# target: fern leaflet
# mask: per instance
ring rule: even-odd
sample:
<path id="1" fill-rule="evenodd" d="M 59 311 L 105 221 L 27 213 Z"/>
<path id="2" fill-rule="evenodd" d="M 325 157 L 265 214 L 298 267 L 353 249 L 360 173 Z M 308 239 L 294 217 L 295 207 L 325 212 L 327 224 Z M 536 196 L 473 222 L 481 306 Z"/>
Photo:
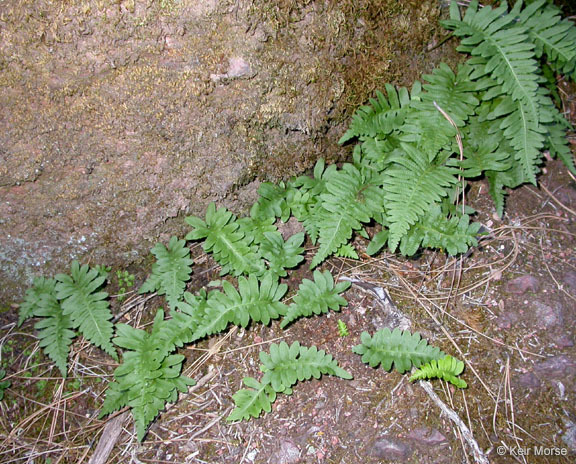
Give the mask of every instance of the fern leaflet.
<path id="1" fill-rule="evenodd" d="M 302 255 L 305 249 L 301 247 L 305 237 L 303 232 L 292 235 L 287 241 L 284 241 L 280 233 L 276 232 L 265 232 L 263 241 L 260 246 L 260 252 L 262 256 L 268 263 L 270 271 L 276 275 L 283 277 L 287 275 L 286 269 L 294 268 L 305 259 Z"/>
<path id="2" fill-rule="evenodd" d="M 234 276 L 252 273 L 259 274 L 263 273 L 265 267 L 261 259 L 250 244 L 253 240 L 246 237 L 244 232 L 240 231 L 240 226 L 235 216 L 225 208 L 216 209 L 215 204 L 211 203 L 208 207 L 206 213 L 206 221 L 194 216 L 187 217 L 186 222 L 194 228 L 186 237 L 187 240 L 194 240 L 205 239 L 203 246 L 204 251 L 213 253 L 214 258 L 222 267 L 221 276 L 231 272 Z"/>
<path id="3" fill-rule="evenodd" d="M 67 361 L 69 352 L 69 348 L 73 340 L 76 336 L 76 332 L 72 330 L 72 323 L 69 315 L 64 314 L 60 304 L 54 295 L 50 293 L 45 293 L 41 298 L 38 308 L 33 315 L 44 318 L 35 324 L 35 329 L 38 330 L 38 336 L 40 340 L 39 345 L 44 351 L 54 362 L 61 372 L 65 379 L 67 375 Z"/>
<path id="4" fill-rule="evenodd" d="M 35 277 L 33 281 L 33 286 L 28 289 L 25 294 L 25 298 L 19 309 L 18 327 L 20 327 L 25 320 L 34 316 L 38 316 L 38 312 L 41 311 L 41 302 L 44 295 L 55 295 L 56 279 L 49 279 L 42 277 Z"/>
<path id="5" fill-rule="evenodd" d="M 545 54 L 549 64 L 555 71 L 568 75 L 576 81 L 576 28 L 572 22 L 567 19 L 562 19 L 558 8 L 550 4 L 545 0 L 538 0 L 528 5 L 520 14 L 518 19 L 528 30 L 529 37 L 536 46 L 535 50 L 536 56 L 540 57 Z"/>
<path id="6" fill-rule="evenodd" d="M 72 262 L 71 269 L 71 275 L 59 274 L 55 276 L 57 283 L 55 287 L 56 297 L 61 303 L 63 314 L 70 317 L 73 328 L 77 328 L 84 337 L 96 346 L 100 347 L 115 359 L 117 359 L 117 354 L 111 342 L 113 333 L 112 316 L 107 299 L 108 295 L 106 292 L 98 291 L 107 278 L 100 275 L 96 269 L 91 269 L 86 265 L 80 266 L 77 260 Z"/>
<path id="7" fill-rule="evenodd" d="M 261 280 L 252 275 L 247 278 L 241 276 L 238 280 L 238 290 L 229 282 L 223 280 L 222 284 L 224 292 L 216 291 L 209 293 L 204 314 L 194 335 L 194 340 L 223 331 L 231 323 L 245 327 L 251 320 L 268 324 L 271 319 L 275 319 L 286 313 L 287 307 L 280 301 L 287 291 L 287 284 L 278 284 L 278 277 L 268 272 Z"/>
<path id="8" fill-rule="evenodd" d="M 144 293 L 157 291 L 159 295 L 166 295 L 166 299 L 170 307 L 174 308 L 177 302 L 181 299 L 186 287 L 186 283 L 191 277 L 193 260 L 190 257 L 190 251 L 185 245 L 185 241 L 172 236 L 167 247 L 160 243 L 156 244 L 151 250 L 157 260 L 152 267 L 152 274 L 140 288 L 139 293 Z"/>
<path id="9" fill-rule="evenodd" d="M 394 164 L 384 173 L 384 193 L 389 231 L 388 243 L 391 251 L 395 251 L 400 241 L 412 225 L 421 219 L 433 204 L 439 201 L 447 195 L 447 189 L 458 182 L 457 176 L 458 171 L 454 168 L 430 162 L 427 155 L 408 143 L 402 143 L 403 152 L 394 156 Z"/>
<path id="10" fill-rule="evenodd" d="M 110 385 L 100 416 L 100 418 L 119 408 L 126 405 L 130 406 L 136 427 L 138 440 L 143 441 L 148 426 L 168 402 L 174 402 L 177 398 L 178 391 L 186 393 L 188 385 L 195 385 L 194 380 L 180 374 L 184 355 L 171 355 L 163 349 L 162 336 L 167 327 L 163 311 L 159 310 L 156 315 L 151 333 L 122 324 L 117 324 L 117 336 L 114 340 L 115 345 L 125 349 L 123 362 L 114 372 L 115 382 Z"/>

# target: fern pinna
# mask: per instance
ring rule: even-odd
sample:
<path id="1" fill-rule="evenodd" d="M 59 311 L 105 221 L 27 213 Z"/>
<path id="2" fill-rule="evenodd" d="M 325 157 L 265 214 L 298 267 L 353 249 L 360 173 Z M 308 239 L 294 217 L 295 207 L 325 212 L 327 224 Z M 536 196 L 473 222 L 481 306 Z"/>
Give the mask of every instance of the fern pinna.
<path id="1" fill-rule="evenodd" d="M 285 342 L 270 345 L 270 353 L 260 352 L 260 359 L 262 363 L 260 369 L 264 374 L 261 381 L 248 377 L 243 379 L 245 386 L 250 388 L 239 390 L 233 397 L 236 407 L 227 418 L 228 422 L 246 419 L 253 417 L 259 417 L 262 412 L 270 412 L 272 403 L 276 400 L 277 393 L 292 394 L 292 388 L 297 382 L 314 378 L 319 379 L 323 374 L 333 375 L 345 379 L 352 379 L 351 374 L 339 367 L 336 361 L 323 350 L 318 350 L 315 346 L 305 347 L 296 342 L 289 346 Z"/>

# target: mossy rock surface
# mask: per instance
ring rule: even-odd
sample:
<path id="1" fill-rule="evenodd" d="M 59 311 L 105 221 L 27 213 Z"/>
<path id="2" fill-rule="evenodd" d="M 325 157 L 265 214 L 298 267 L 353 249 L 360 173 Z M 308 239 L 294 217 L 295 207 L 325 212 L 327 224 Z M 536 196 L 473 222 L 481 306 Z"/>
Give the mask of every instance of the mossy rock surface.
<path id="1" fill-rule="evenodd" d="M 386 82 L 408 85 L 451 52 L 450 45 L 433 49 L 445 33 L 439 30 L 440 3 L 434 0 L 402 2 L 369 0 L 337 2 L 308 1 L 294 2 L 228 2 L 180 0 L 107 2 L 99 0 L 56 2 L 27 0 L 3 6 L 0 46 L 0 148 L 0 256 L 1 302 L 18 301 L 34 275 L 48 275 L 67 269 L 72 258 L 123 267 L 146 256 L 154 241 L 184 232 L 183 214 L 201 214 L 209 202 L 216 201 L 240 213 L 255 200 L 259 181 L 286 178 L 311 167 L 319 156 L 333 161 L 345 158 L 349 151 L 336 145 L 354 110 Z"/>

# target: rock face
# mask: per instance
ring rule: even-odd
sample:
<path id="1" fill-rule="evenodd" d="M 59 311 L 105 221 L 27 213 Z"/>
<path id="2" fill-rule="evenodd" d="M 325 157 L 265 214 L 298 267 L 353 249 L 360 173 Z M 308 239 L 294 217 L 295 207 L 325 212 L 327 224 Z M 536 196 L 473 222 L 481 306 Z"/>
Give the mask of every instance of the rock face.
<path id="1" fill-rule="evenodd" d="M 440 60 L 441 49 L 428 53 L 438 27 L 439 2 L 432 0 L 406 2 L 371 0 L 332 2 L 304 0 L 297 2 L 178 0 L 53 2 L 41 1 L 8 2 L 0 7 L 0 281 L 0 303 L 18 300 L 34 274 L 49 275 L 67 268 L 74 257 L 97 264 L 125 265 L 146 256 L 153 242 L 184 231 L 183 221 L 170 219 L 187 214 L 202 214 L 208 203 L 214 200 L 239 212 L 254 200 L 258 181 L 285 178 L 311 167 L 317 158 L 342 159 L 349 151 L 336 145 L 354 109 L 386 82 L 408 85 Z"/>

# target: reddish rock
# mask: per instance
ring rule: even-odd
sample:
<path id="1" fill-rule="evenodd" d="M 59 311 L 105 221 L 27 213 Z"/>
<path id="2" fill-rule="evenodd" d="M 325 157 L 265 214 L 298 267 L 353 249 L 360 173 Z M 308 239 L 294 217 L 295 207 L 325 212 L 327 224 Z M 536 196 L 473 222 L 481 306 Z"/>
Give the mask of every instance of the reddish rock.
<path id="1" fill-rule="evenodd" d="M 540 284 L 538 279 L 530 275 L 523 275 L 507 282 L 505 286 L 505 291 L 509 293 L 522 295 L 528 291 L 536 292 L 539 290 Z"/>

